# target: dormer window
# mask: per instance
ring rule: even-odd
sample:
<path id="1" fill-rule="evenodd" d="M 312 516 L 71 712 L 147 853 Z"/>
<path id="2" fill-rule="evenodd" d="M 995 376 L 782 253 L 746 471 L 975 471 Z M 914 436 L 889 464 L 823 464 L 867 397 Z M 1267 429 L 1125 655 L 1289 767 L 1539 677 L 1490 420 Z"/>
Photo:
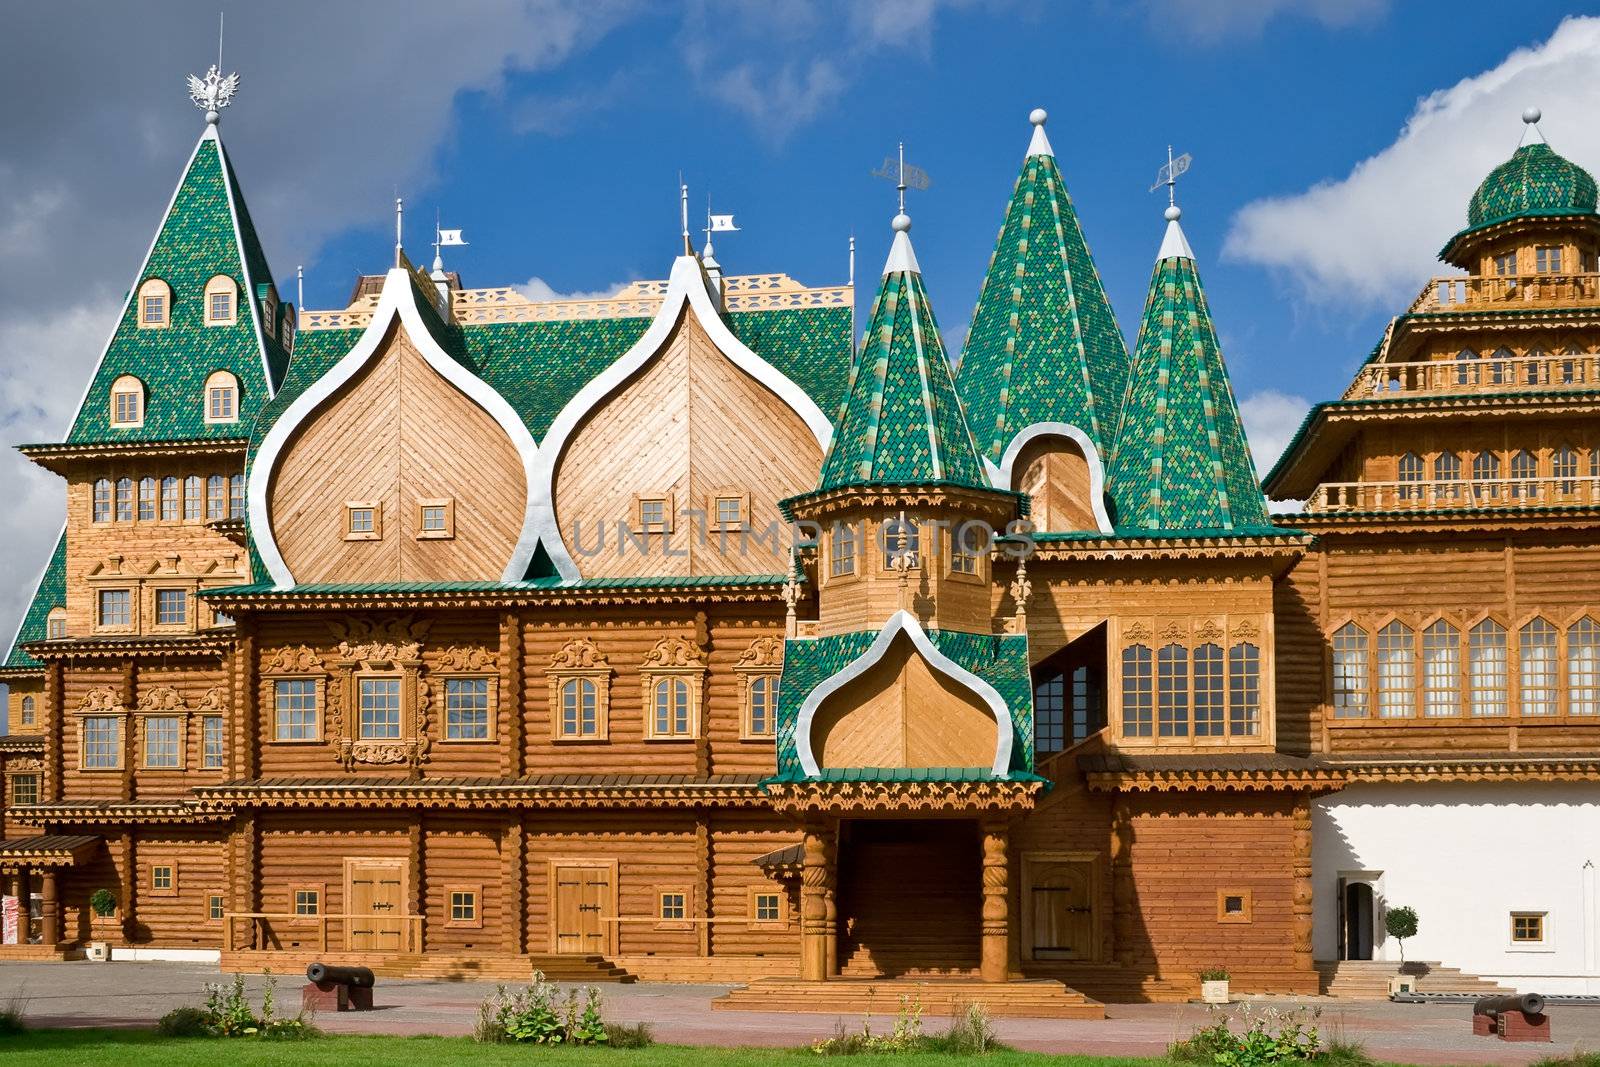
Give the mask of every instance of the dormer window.
<path id="1" fill-rule="evenodd" d="M 239 389 L 236 377 L 228 371 L 219 370 L 209 376 L 205 384 L 205 423 L 212 424 L 237 422 L 239 417 Z"/>
<path id="2" fill-rule="evenodd" d="M 64 639 L 67 635 L 67 620 L 65 608 L 57 607 L 51 610 L 47 618 L 47 638 L 51 640 Z"/>
<path id="3" fill-rule="evenodd" d="M 137 293 L 136 312 L 138 326 L 142 329 L 153 329 L 166 328 L 170 323 L 171 290 L 165 282 L 159 279 L 151 278 L 141 284 Z"/>
<path id="4" fill-rule="evenodd" d="M 232 278 L 225 275 L 214 276 L 207 284 L 205 291 L 205 321 L 208 326 L 222 326 L 235 324 L 237 312 L 236 305 L 237 287 Z"/>
<path id="5" fill-rule="evenodd" d="M 123 375 L 113 382 L 111 392 L 111 423 L 118 428 L 136 428 L 142 425 L 144 413 L 144 388 L 142 382 L 130 375 Z"/>

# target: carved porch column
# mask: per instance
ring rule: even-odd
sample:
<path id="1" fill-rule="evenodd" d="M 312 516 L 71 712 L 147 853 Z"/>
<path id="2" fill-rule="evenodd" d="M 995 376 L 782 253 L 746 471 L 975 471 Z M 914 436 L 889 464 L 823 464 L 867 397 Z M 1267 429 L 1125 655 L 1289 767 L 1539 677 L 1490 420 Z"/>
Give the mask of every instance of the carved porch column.
<path id="1" fill-rule="evenodd" d="M 1005 982 L 1009 976 L 1010 909 L 1009 904 L 1009 826 L 1006 820 L 984 820 L 982 827 L 982 866 L 981 879 L 982 893 L 980 975 L 984 982 Z"/>
<path id="2" fill-rule="evenodd" d="M 1292 895 L 1293 919 L 1293 963 L 1295 970 L 1306 976 L 1313 974 L 1313 907 L 1311 794 L 1307 792 L 1297 795 L 1293 809 Z"/>
<path id="3" fill-rule="evenodd" d="M 1135 923 L 1134 888 L 1131 863 L 1132 834 L 1131 813 L 1126 800 L 1119 794 L 1113 802 L 1110 849 L 1112 873 L 1112 920 L 1108 934 L 1105 958 L 1113 959 L 1120 964 L 1130 963 L 1133 957 L 1132 935 Z"/>
<path id="4" fill-rule="evenodd" d="M 59 879 L 57 871 L 52 868 L 47 868 L 42 871 L 41 886 L 42 901 L 41 906 L 41 944 L 53 947 L 61 941 L 62 935 L 59 893 Z"/>
<path id="5" fill-rule="evenodd" d="M 124 831 L 120 837 L 120 893 L 122 905 L 121 928 L 124 941 L 131 943 L 135 940 L 139 882 L 137 874 L 137 847 L 135 835 L 130 831 Z"/>
<path id="6" fill-rule="evenodd" d="M 829 960 L 837 958 L 836 915 L 832 905 L 834 870 L 833 832 L 819 823 L 807 824 L 804 838 L 801 903 L 801 977 L 809 981 L 823 981 L 831 975 Z"/>

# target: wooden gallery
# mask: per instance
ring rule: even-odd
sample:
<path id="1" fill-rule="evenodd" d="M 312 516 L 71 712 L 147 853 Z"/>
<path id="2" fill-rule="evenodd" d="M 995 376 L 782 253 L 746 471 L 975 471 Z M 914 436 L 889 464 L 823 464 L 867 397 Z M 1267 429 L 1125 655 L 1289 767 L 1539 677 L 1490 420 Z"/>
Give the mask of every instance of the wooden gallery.
<path id="1" fill-rule="evenodd" d="M 1048 1013 L 1096 1015 L 1099 1001 L 1190 997 L 1204 968 L 1226 968 L 1236 991 L 1316 992 L 1396 955 L 1382 928 L 1385 906 L 1413 905 L 1424 920 L 1407 956 L 1542 990 L 1589 989 L 1595 965 L 1600 754 L 1600 422 L 1600 225 L 1594 180 L 1536 135 L 1485 179 L 1440 257 L 1454 268 L 1395 318 L 1343 397 L 1316 405 L 1264 486 L 1305 511 L 1273 517 L 1249 451 L 1192 251 L 1170 207 L 1134 349 L 1124 345 L 1038 111 L 959 361 L 944 346 L 902 212 L 858 340 L 853 286 L 810 288 L 783 274 L 731 275 L 686 236 L 665 281 L 636 283 L 608 299 L 544 303 L 413 266 L 398 243 L 388 272 L 361 278 L 347 308 L 309 312 L 282 299 L 211 111 L 168 204 L 67 435 L 20 451 L 67 482 L 66 521 L 9 654 L 0 887 L 21 915 L 0 957 L 68 958 L 101 941 L 120 959 L 218 959 L 232 971 L 361 958 L 392 974 L 551 975 L 747 982 L 735 1004 L 824 1003 L 854 980 L 944 979 Z"/>

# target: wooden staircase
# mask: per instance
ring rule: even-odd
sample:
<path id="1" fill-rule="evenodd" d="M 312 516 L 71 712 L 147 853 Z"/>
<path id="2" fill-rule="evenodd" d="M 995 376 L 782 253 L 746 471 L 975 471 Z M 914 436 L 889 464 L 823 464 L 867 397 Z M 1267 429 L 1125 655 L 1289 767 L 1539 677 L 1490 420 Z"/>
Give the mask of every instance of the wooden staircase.
<path id="1" fill-rule="evenodd" d="M 1325 995 L 1344 998 L 1383 999 L 1388 998 L 1388 979 L 1402 972 L 1402 965 L 1393 961 L 1348 961 L 1320 961 L 1315 964 L 1320 980 L 1321 992 Z M 1412 961 L 1403 965 L 1404 973 L 1415 978 L 1417 991 L 1421 993 L 1458 993 L 1488 996 L 1514 993 L 1512 989 L 1435 961 Z"/>
<path id="2" fill-rule="evenodd" d="M 283 975 L 300 975 L 311 962 L 370 967 L 377 977 L 467 981 L 489 981 L 523 984 L 530 982 L 536 970 L 552 981 L 575 983 L 613 982 L 632 983 L 638 979 L 630 972 L 599 955 L 529 954 L 510 956 L 454 956 L 430 953 L 375 955 L 370 953 L 238 950 L 222 953 L 221 969 L 226 972 L 265 972 Z"/>
<path id="3" fill-rule="evenodd" d="M 990 984 L 974 979 L 905 978 L 872 980 L 843 978 L 820 982 L 775 978 L 758 980 L 711 1001 L 713 1010 L 821 1013 L 847 1015 L 895 1015 L 901 1008 L 903 998 L 910 998 L 928 1016 L 954 1016 L 972 1004 L 980 1004 L 991 1016 L 1072 1019 L 1104 1019 L 1104 1005 L 1052 979 L 1029 979 Z"/>

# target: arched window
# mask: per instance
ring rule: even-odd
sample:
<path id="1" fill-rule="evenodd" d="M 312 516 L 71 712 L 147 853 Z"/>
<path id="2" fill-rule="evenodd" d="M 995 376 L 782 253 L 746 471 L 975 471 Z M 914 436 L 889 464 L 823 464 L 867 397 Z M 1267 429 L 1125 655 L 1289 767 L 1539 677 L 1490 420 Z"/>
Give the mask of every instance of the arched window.
<path id="1" fill-rule="evenodd" d="M 1233 645 L 1229 650 L 1229 731 L 1232 736 L 1254 736 L 1260 734 L 1260 649 L 1255 644 L 1246 642 Z"/>
<path id="2" fill-rule="evenodd" d="M 161 489 L 160 518 L 164 521 L 176 521 L 181 518 L 182 510 L 182 493 L 180 480 L 175 476 L 168 476 L 162 478 Z"/>
<path id="3" fill-rule="evenodd" d="M 47 617 L 47 639 L 53 640 L 67 637 L 67 618 L 65 608 L 59 606 L 51 609 Z"/>
<path id="4" fill-rule="evenodd" d="M 1423 714 L 1431 718 L 1460 715 L 1461 681 L 1460 630 L 1444 620 L 1437 620 L 1425 630 L 1423 638 Z"/>
<path id="5" fill-rule="evenodd" d="M 1472 475 L 1474 483 L 1487 483 L 1473 485 L 1473 496 L 1477 501 L 1499 499 L 1501 489 L 1497 483 L 1501 476 L 1501 464 L 1499 455 L 1488 450 L 1477 453 L 1473 458 Z"/>
<path id="6" fill-rule="evenodd" d="M 1489 383 L 1498 385 L 1514 383 L 1513 361 L 1516 357 L 1509 348 L 1501 347 L 1496 349 L 1491 358 L 1493 362 L 1489 363 L 1488 372 Z"/>
<path id="7" fill-rule="evenodd" d="M 154 521 L 157 516 L 157 481 L 154 477 L 148 476 L 141 479 L 139 485 L 138 508 L 138 517 L 140 521 Z"/>
<path id="8" fill-rule="evenodd" d="M 1152 737 L 1154 728 L 1153 659 L 1151 649 L 1147 646 L 1140 644 L 1124 648 L 1122 659 L 1122 711 L 1123 733 L 1124 737 Z"/>
<path id="9" fill-rule="evenodd" d="M 204 320 L 207 326 L 223 326 L 236 324 L 237 318 L 237 287 L 233 279 L 226 275 L 217 275 L 208 281 L 205 289 Z"/>
<path id="10" fill-rule="evenodd" d="M 170 325 L 171 299 L 171 289 L 162 279 L 152 278 L 142 283 L 138 291 L 136 316 L 139 329 L 154 329 L 165 328 Z"/>
<path id="11" fill-rule="evenodd" d="M 111 480 L 102 477 L 93 484 L 92 520 L 97 523 L 111 522 L 113 515 L 113 492 Z"/>
<path id="12" fill-rule="evenodd" d="M 1507 712 L 1507 636 L 1505 628 L 1490 618 L 1473 627 L 1469 633 L 1468 666 L 1469 702 L 1471 714 L 1475 716 L 1504 716 Z"/>
<path id="13" fill-rule="evenodd" d="M 1189 733 L 1189 700 L 1188 649 L 1181 644 L 1171 643 L 1160 648 L 1157 657 L 1158 737 L 1186 737 Z"/>
<path id="14" fill-rule="evenodd" d="M 1462 463 L 1459 455 L 1452 452 L 1442 452 L 1433 460 L 1433 478 L 1436 483 L 1435 490 L 1436 499 L 1458 499 L 1461 494 Z"/>
<path id="15" fill-rule="evenodd" d="M 30 726 L 36 724 L 36 701 L 32 695 L 23 697 L 20 710 L 21 714 L 21 725 Z"/>
<path id="16" fill-rule="evenodd" d="M 686 736 L 689 732 L 689 686 L 687 681 L 681 678 L 672 677 L 658 680 L 654 686 L 653 701 L 653 737 Z"/>
<path id="17" fill-rule="evenodd" d="M 1379 716 L 1385 718 L 1409 718 L 1415 714 L 1415 678 L 1414 631 L 1399 621 L 1391 621 L 1379 631 L 1377 643 L 1377 695 Z"/>
<path id="18" fill-rule="evenodd" d="M 1537 458 L 1527 450 L 1520 450 L 1511 457 L 1510 474 L 1515 483 L 1511 487 L 1512 498 L 1532 498 L 1538 489 L 1534 482 L 1537 477 Z"/>
<path id="19" fill-rule="evenodd" d="M 1224 736 L 1225 730 L 1223 649 L 1215 643 L 1204 643 L 1195 648 L 1193 655 L 1194 693 L 1194 736 Z"/>
<path id="20" fill-rule="evenodd" d="M 1407 452 L 1398 460 L 1398 480 L 1402 483 L 1399 494 L 1402 499 L 1415 499 L 1421 496 L 1420 486 L 1404 483 L 1416 483 L 1422 481 L 1424 469 L 1422 458 L 1413 452 Z"/>
<path id="21" fill-rule="evenodd" d="M 1565 445 L 1551 453 L 1552 477 L 1558 481 L 1558 492 L 1569 495 L 1577 491 L 1575 480 L 1578 476 L 1579 464 L 1578 454 L 1572 447 Z"/>
<path id="22" fill-rule="evenodd" d="M 1478 360 L 1479 354 L 1473 349 L 1463 349 L 1457 354 L 1456 381 L 1458 385 L 1464 385 L 1473 384 L 1476 380 L 1476 366 L 1472 361 Z"/>
<path id="23" fill-rule="evenodd" d="M 918 525 L 914 519 L 901 518 L 885 521 L 881 528 L 884 568 L 893 571 L 895 560 L 903 555 L 910 555 L 910 567 L 914 569 L 919 566 L 920 539 Z"/>
<path id="24" fill-rule="evenodd" d="M 115 498 L 115 516 L 117 521 L 133 521 L 135 513 L 134 481 L 127 477 L 117 480 Z"/>
<path id="25" fill-rule="evenodd" d="M 563 682 L 560 688 L 560 736 L 571 738 L 598 737 L 597 688 L 594 681 L 588 678 L 572 678 Z"/>
<path id="26" fill-rule="evenodd" d="M 229 483 L 229 517 L 233 519 L 240 519 L 244 517 L 245 509 L 245 476 L 241 473 L 230 476 Z"/>
<path id="27" fill-rule="evenodd" d="M 121 428 L 135 428 L 141 426 L 144 420 L 145 400 L 145 392 L 143 384 L 138 378 L 130 375 L 122 375 L 114 381 L 111 388 L 110 415 L 112 425 Z"/>
<path id="28" fill-rule="evenodd" d="M 214 474 L 207 479 L 206 496 L 206 519 L 209 521 L 227 518 L 228 498 L 226 480 L 222 475 Z"/>
<path id="29" fill-rule="evenodd" d="M 1368 707 L 1368 633 L 1351 621 L 1338 629 L 1333 636 L 1333 654 L 1332 701 L 1335 718 L 1357 718 L 1366 716 Z"/>
<path id="30" fill-rule="evenodd" d="M 207 379 L 204 388 L 204 420 L 209 424 L 237 422 L 239 417 L 239 388 L 237 378 L 227 370 L 214 371 Z"/>
<path id="31" fill-rule="evenodd" d="M 186 477 L 184 484 L 184 520 L 189 521 L 200 521 L 204 515 L 204 483 L 198 475 L 191 475 Z"/>
<path id="32" fill-rule="evenodd" d="M 1520 693 L 1521 714 L 1528 716 L 1552 716 L 1558 713 L 1558 692 L 1557 629 L 1543 618 L 1536 618 L 1523 626 L 1519 634 Z"/>
<path id="33" fill-rule="evenodd" d="M 778 679 L 769 675 L 760 675 L 750 678 L 748 690 L 748 710 L 747 733 L 752 736 L 771 736 L 774 732 L 774 725 Z"/>
<path id="34" fill-rule="evenodd" d="M 1567 637 L 1569 712 L 1574 715 L 1600 715 L 1600 624 L 1586 615 L 1568 628 Z"/>

